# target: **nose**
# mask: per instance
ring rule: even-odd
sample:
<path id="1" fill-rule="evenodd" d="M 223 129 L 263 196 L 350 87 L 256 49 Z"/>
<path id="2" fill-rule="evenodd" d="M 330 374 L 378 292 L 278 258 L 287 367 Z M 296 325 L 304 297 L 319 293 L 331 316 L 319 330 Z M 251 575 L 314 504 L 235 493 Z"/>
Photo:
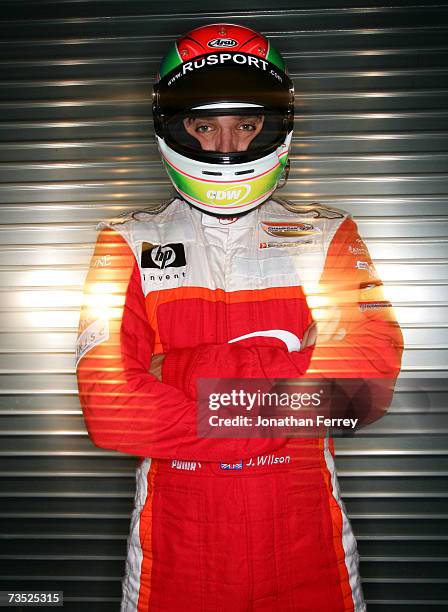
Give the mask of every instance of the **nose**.
<path id="1" fill-rule="evenodd" d="M 239 150 L 239 144 L 237 136 L 231 126 L 222 126 L 219 132 L 215 141 L 215 151 L 225 153 L 230 152 L 234 152 Z"/>

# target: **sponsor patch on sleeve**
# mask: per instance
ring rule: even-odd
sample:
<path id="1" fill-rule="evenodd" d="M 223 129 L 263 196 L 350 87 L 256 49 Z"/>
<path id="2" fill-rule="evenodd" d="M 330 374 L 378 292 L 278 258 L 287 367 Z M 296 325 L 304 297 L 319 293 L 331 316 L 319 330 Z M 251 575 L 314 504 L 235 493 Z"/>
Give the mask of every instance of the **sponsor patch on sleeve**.
<path id="1" fill-rule="evenodd" d="M 392 305 L 388 302 L 382 301 L 380 302 L 360 302 L 359 304 L 359 308 L 362 312 L 374 310 L 378 310 L 386 308 L 391 308 Z"/>
<path id="2" fill-rule="evenodd" d="M 353 243 L 348 246 L 348 250 L 350 254 L 357 255 L 367 255 L 368 257 L 368 252 L 367 248 L 363 242 L 360 238 L 355 238 L 357 239 Z"/>
<path id="3" fill-rule="evenodd" d="M 75 367 L 77 367 L 80 360 L 83 356 L 93 348 L 109 339 L 109 324 L 107 319 L 97 319 L 87 325 L 79 335 L 76 342 L 76 363 Z"/>

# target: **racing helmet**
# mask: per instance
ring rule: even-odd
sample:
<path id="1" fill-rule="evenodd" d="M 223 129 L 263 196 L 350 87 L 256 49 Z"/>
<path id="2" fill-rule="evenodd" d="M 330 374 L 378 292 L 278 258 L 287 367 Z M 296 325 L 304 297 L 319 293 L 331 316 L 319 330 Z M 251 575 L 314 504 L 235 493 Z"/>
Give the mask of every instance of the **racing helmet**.
<path id="1" fill-rule="evenodd" d="M 255 208 L 272 194 L 286 169 L 292 136 L 294 112 L 294 86 L 287 73 L 283 59 L 266 38 L 252 29 L 238 25 L 220 23 L 196 28 L 174 43 L 163 60 L 154 86 L 153 101 L 154 127 L 158 146 L 165 168 L 175 188 L 184 200 L 211 214 L 235 216 Z M 262 118 L 262 128 L 244 151 L 226 151 L 204 150 L 197 139 L 186 131 L 186 121 L 223 116 Z"/>

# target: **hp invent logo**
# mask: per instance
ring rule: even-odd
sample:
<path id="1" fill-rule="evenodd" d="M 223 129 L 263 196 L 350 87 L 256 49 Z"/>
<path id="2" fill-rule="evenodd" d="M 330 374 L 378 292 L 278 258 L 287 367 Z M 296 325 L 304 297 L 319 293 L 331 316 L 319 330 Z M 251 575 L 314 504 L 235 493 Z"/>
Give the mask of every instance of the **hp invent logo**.
<path id="1" fill-rule="evenodd" d="M 155 265 L 160 269 L 164 269 L 170 265 L 174 261 L 176 257 L 176 253 L 171 247 L 167 246 L 160 246 L 151 251 L 151 258 Z"/>
<path id="2" fill-rule="evenodd" d="M 143 269 L 150 268 L 154 269 L 155 268 L 162 270 L 168 267 L 182 267 L 186 265 L 185 250 L 182 243 L 172 243 L 164 245 L 155 245 L 151 243 L 144 242 L 142 243 L 141 266 Z"/>

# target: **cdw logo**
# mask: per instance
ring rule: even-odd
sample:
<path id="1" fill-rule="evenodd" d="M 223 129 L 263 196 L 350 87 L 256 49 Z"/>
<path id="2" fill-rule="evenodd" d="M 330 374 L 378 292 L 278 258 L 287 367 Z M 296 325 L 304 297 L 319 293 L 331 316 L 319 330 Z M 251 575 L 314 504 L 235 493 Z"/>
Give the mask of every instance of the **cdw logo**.
<path id="1" fill-rule="evenodd" d="M 223 201 L 232 202 L 233 204 L 237 204 L 246 198 L 250 194 L 251 190 L 251 185 L 244 184 L 239 186 L 239 188 L 231 188 L 220 190 L 208 190 L 206 193 L 207 198 L 214 201 Z"/>

